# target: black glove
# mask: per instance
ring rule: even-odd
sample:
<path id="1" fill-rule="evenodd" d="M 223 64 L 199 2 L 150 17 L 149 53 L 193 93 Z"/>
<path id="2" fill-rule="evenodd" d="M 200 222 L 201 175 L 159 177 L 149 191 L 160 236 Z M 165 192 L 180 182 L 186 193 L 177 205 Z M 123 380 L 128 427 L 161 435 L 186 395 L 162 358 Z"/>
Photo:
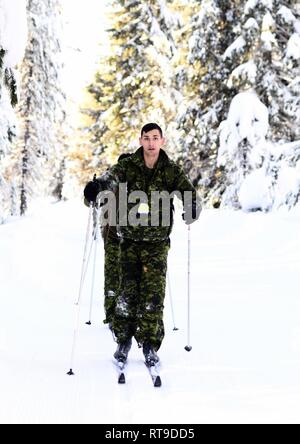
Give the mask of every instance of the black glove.
<path id="1" fill-rule="evenodd" d="M 186 210 L 182 215 L 183 220 L 185 221 L 186 225 L 190 225 L 196 221 L 199 217 L 201 212 L 201 208 L 194 202 L 193 202 L 192 206 L 186 209 Z"/>
<path id="2" fill-rule="evenodd" d="M 102 188 L 99 182 L 95 179 L 93 181 L 89 182 L 86 186 L 84 190 L 84 196 L 86 200 L 90 203 L 92 202 L 96 202 L 97 197 Z"/>

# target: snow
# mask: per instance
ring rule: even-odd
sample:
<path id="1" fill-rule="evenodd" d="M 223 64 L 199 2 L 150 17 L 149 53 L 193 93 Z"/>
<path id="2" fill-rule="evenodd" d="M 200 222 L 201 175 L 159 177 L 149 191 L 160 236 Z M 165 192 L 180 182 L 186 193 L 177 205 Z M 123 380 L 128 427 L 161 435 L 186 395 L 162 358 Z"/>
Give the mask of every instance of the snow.
<path id="1" fill-rule="evenodd" d="M 286 56 L 295 60 L 299 60 L 300 58 L 300 37 L 299 35 L 295 33 L 290 38 L 288 44 Z"/>
<path id="2" fill-rule="evenodd" d="M 262 31 L 261 38 L 263 43 L 266 50 L 271 51 L 274 46 L 275 44 L 276 46 L 276 40 L 275 36 L 271 31 L 276 28 L 275 27 L 275 22 L 271 14 L 269 12 L 264 16 L 262 26 Z"/>
<path id="3" fill-rule="evenodd" d="M 232 57 L 234 53 L 238 53 L 240 50 L 246 46 L 246 42 L 244 38 L 241 36 L 239 36 L 234 42 L 233 44 L 228 47 L 223 56 L 224 60 Z"/>
<path id="4" fill-rule="evenodd" d="M 262 3 L 264 6 L 270 10 L 274 9 L 273 8 L 273 0 L 259 0 L 258 3 Z"/>
<path id="5" fill-rule="evenodd" d="M 1 92 L 0 103 L 0 158 L 2 161 L 2 156 L 6 153 L 6 149 L 8 146 L 7 140 L 8 142 L 7 128 L 10 128 L 10 131 L 15 134 L 17 131 L 17 124 L 16 117 L 14 111 L 10 102 L 10 98 L 8 90 L 4 87 Z"/>
<path id="6" fill-rule="evenodd" d="M 225 164 L 227 154 L 236 150 L 240 142 L 246 139 L 254 149 L 260 149 L 260 144 L 264 142 L 267 134 L 269 125 L 268 122 L 268 110 L 259 99 L 257 95 L 254 91 L 250 91 L 241 93 L 235 96 L 231 103 L 227 120 L 221 123 L 220 146 L 218 157 L 218 161 L 220 165 Z M 254 153 L 254 158 L 256 157 Z"/>
<path id="7" fill-rule="evenodd" d="M 293 158 L 298 157 L 300 153 L 300 140 L 297 141 L 288 143 L 278 144 L 270 144 L 269 147 L 269 151 L 275 161 L 279 161 L 281 156 L 285 161 L 285 159 L 287 160 L 292 157 Z"/>
<path id="8" fill-rule="evenodd" d="M 242 64 L 235 69 L 232 73 L 228 82 L 229 89 L 233 86 L 234 82 L 234 80 L 239 79 L 248 80 L 248 83 L 249 81 L 251 85 L 254 85 L 256 81 L 257 75 L 257 67 L 254 61 L 250 60 L 249 62 Z"/>
<path id="9" fill-rule="evenodd" d="M 233 205 L 237 208 L 241 208 L 245 211 L 261 210 L 268 211 L 276 210 L 284 206 L 288 209 L 292 208 L 299 201 L 300 179 L 299 156 L 300 140 L 289 143 L 273 143 L 267 139 L 269 127 L 269 112 L 265 105 L 260 101 L 254 90 L 250 90 L 236 95 L 231 103 L 227 120 L 222 122 L 220 126 L 220 145 L 218 153 L 218 164 L 225 167 L 230 178 L 230 182 L 222 197 L 224 205 L 229 206 Z"/>
<path id="10" fill-rule="evenodd" d="M 259 29 L 259 26 L 256 20 L 252 17 L 248 19 L 244 26 L 245 29 L 248 30 L 252 28 L 255 29 Z"/>
<path id="11" fill-rule="evenodd" d="M 296 18 L 290 9 L 285 6 L 281 6 L 277 13 L 277 14 L 281 16 L 286 23 L 290 24 L 295 22 L 296 20 Z"/>
<path id="12" fill-rule="evenodd" d="M 294 24 L 295 31 L 300 35 L 300 20 L 297 20 Z"/>
<path id="13" fill-rule="evenodd" d="M 183 350 L 186 343 L 187 229 L 178 216 L 173 236 L 169 264 L 176 319 L 180 332 L 172 332 L 171 311 L 168 297 L 165 311 L 167 335 L 161 351 L 163 388 L 154 389 L 143 363 L 141 352 L 135 347 L 130 355 L 127 386 L 118 386 L 111 356 L 115 348 L 109 330 L 102 323 L 102 253 L 99 260 L 96 286 L 98 290 L 93 313 L 93 326 L 85 326 L 89 311 L 90 275 L 83 296 L 73 378 L 67 376 L 76 310 L 73 303 L 77 299 L 88 211 L 80 202 L 69 202 L 55 205 L 39 202 L 33 214 L 23 219 L 14 219 L 0 228 L 1 292 L 0 331 L 0 422 L 45 424 L 101 423 L 105 424 L 162 423 L 299 423 L 300 393 L 299 251 L 300 247 L 299 225 L 300 219 L 299 207 L 290 212 L 281 211 L 268 214 L 209 210 L 202 213 L 200 221 L 192 226 L 192 351 L 189 355 Z"/>
<path id="14" fill-rule="evenodd" d="M 273 0 L 248 0 L 245 6 L 245 14 L 247 15 L 257 7 L 258 7 L 259 4 L 261 4 L 271 11 L 273 7 Z"/>
<path id="15" fill-rule="evenodd" d="M 270 190 L 272 186 L 271 179 L 270 177 L 266 177 L 266 173 L 265 168 L 260 168 L 255 170 L 248 175 L 242 184 L 239 193 L 239 201 L 244 212 L 245 211 L 251 211 L 260 210 L 267 211 L 272 208 L 273 201 Z"/>
<path id="16" fill-rule="evenodd" d="M 296 202 L 296 196 L 298 195 L 300 186 L 300 172 L 299 168 L 286 166 L 283 166 L 279 172 L 275 192 L 275 197 L 274 208 L 280 208 L 280 206 L 284 205 L 289 201 L 287 200 L 294 198 Z"/>
<path id="17" fill-rule="evenodd" d="M 168 28 L 170 28 L 173 26 L 178 28 L 179 26 L 183 26 L 183 22 L 180 14 L 172 12 L 167 6 L 165 0 L 158 0 L 157 2 L 159 6 L 160 12 L 161 17 L 163 17 Z"/>
<path id="18" fill-rule="evenodd" d="M 268 30 L 273 29 L 275 25 L 276 25 L 274 20 L 270 12 L 268 12 L 264 15 L 262 25 L 262 30 L 264 31 Z"/>
<path id="19" fill-rule="evenodd" d="M 12 68 L 16 66 L 23 58 L 27 41 L 27 27 L 26 4 L 25 0 L 0 0 L 0 47 L 7 51 L 4 61 L 5 67 Z"/>
<path id="20" fill-rule="evenodd" d="M 254 9 L 256 7 L 258 0 L 248 0 L 245 6 L 245 14 L 248 15 L 250 11 Z"/>

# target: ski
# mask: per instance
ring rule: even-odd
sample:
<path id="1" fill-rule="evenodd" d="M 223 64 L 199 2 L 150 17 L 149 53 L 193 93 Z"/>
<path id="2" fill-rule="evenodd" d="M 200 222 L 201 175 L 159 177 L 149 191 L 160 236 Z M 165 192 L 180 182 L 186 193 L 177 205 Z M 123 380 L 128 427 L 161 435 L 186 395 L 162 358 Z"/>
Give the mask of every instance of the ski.
<path id="1" fill-rule="evenodd" d="M 122 385 L 125 384 L 126 384 L 126 380 L 125 371 L 126 363 L 125 363 L 121 361 L 116 361 L 116 363 L 118 371 L 118 384 Z"/>
<path id="2" fill-rule="evenodd" d="M 153 384 L 155 388 L 160 388 L 162 385 L 162 381 L 157 367 L 158 366 L 153 363 L 145 363 L 151 377 Z"/>

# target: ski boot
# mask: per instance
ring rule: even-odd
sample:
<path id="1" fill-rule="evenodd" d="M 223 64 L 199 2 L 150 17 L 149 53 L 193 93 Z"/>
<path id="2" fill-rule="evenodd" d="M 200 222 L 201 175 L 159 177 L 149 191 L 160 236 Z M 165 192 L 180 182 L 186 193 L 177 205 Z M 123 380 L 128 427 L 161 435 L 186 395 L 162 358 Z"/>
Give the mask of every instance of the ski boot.
<path id="1" fill-rule="evenodd" d="M 125 363 L 127 362 L 129 352 L 131 348 L 132 344 L 132 339 L 130 339 L 125 342 L 120 343 L 114 355 L 114 359 L 115 358 L 117 362 L 126 364 Z"/>
<path id="2" fill-rule="evenodd" d="M 155 350 L 152 346 L 148 344 L 144 344 L 143 347 L 143 353 L 145 358 L 145 362 L 148 367 L 154 366 L 158 364 L 160 360 Z"/>

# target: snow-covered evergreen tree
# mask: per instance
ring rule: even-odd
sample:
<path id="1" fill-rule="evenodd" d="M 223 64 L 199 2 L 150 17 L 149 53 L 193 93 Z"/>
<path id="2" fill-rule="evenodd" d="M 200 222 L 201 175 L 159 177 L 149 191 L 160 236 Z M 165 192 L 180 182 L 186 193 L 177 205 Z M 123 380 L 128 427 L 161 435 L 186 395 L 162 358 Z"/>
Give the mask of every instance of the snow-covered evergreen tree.
<path id="1" fill-rule="evenodd" d="M 276 210 L 282 207 L 291 208 L 300 202 L 300 141 L 283 144 L 277 144 L 265 139 L 269 131 L 269 115 L 268 110 L 262 103 L 254 91 L 237 94 L 232 102 L 227 120 L 222 123 L 218 161 L 224 167 L 228 181 L 222 200 L 222 205 L 237 208 L 241 208 L 246 211 L 254 211 L 258 210 L 265 211 Z"/>
<path id="2" fill-rule="evenodd" d="M 233 1 L 206 0 L 195 2 L 197 9 L 191 18 L 190 29 L 189 49 L 185 66 L 181 72 L 179 79 L 179 87 L 184 93 L 185 98 L 179 110 L 178 117 L 178 126 L 181 134 L 180 143 L 182 150 L 181 159 L 195 184 L 200 183 L 203 201 L 209 200 L 211 190 L 215 185 L 221 171 L 217 169 L 216 161 L 218 142 L 218 127 L 227 114 L 230 100 L 234 95 L 227 87 L 226 82 L 228 75 L 228 68 L 224 62 L 223 55 L 232 37 L 232 30 L 236 19 Z"/>
<path id="3" fill-rule="evenodd" d="M 60 6 L 60 0 L 27 0 L 29 37 L 24 60 L 21 70 L 21 97 L 19 111 L 19 116 L 21 120 L 21 134 L 16 150 L 15 157 L 17 158 L 16 169 L 19 173 L 20 181 L 20 211 L 23 215 L 28 207 L 29 199 L 33 196 L 48 194 L 51 186 L 53 192 L 57 185 L 56 176 L 63 162 L 62 139 L 64 135 L 62 123 L 64 119 L 64 96 L 61 89 L 61 77 L 62 64 L 60 40 L 61 15 Z"/>
<path id="4" fill-rule="evenodd" d="M 276 180 L 273 187 L 273 209 L 278 209 L 282 207 L 286 207 L 290 209 L 300 202 L 300 140 L 282 145 L 274 145 L 271 154 L 272 173 L 274 170 L 276 175 Z"/>
<path id="5" fill-rule="evenodd" d="M 219 156 L 220 162 L 226 170 L 225 191 L 223 201 L 224 205 L 239 207 L 239 187 L 242 187 L 242 195 L 253 179 L 254 170 L 250 178 L 245 177 L 255 168 L 252 159 L 261 148 L 261 141 L 257 140 L 250 141 L 248 135 L 252 133 L 255 127 L 259 127 L 262 121 L 265 129 L 265 118 L 261 120 L 259 110 L 263 105 L 254 106 L 255 112 L 251 113 L 252 105 L 248 91 L 253 91 L 259 101 L 267 108 L 269 121 L 268 134 L 268 149 L 262 155 L 260 175 L 266 177 L 269 194 L 269 203 L 266 209 L 277 208 L 282 205 L 292 206 L 298 201 L 300 189 L 299 162 L 299 151 L 296 151 L 286 159 L 287 150 L 282 150 L 282 146 L 299 146 L 291 143 L 300 139 L 300 2 L 273 0 L 249 0 L 244 2 L 244 7 L 239 9 L 239 17 L 235 29 L 235 38 L 224 54 L 224 61 L 232 68 L 226 85 L 233 91 L 240 91 L 242 97 L 248 97 L 241 108 L 237 130 L 229 129 L 231 117 L 221 126 L 221 143 Z M 229 146 L 234 132 L 242 136 L 237 145 Z M 287 167 L 292 178 L 299 177 L 297 186 L 297 180 L 287 181 Z M 224 154 L 232 153 L 224 163 Z M 245 163 L 241 163 L 240 158 L 244 156 Z M 248 122 L 246 130 L 243 122 Z M 242 185 L 242 176 L 246 182 Z"/>
<path id="6" fill-rule="evenodd" d="M 235 39 L 225 52 L 224 59 L 231 64 L 231 72 L 228 82 L 229 88 L 242 91 L 248 88 L 254 88 L 262 101 L 268 107 L 270 119 L 270 139 L 275 142 L 283 141 L 290 142 L 300 137 L 300 9 L 299 1 L 291 0 L 249 0 L 243 2 L 244 6 L 240 11 L 238 22 L 235 29 Z"/>
<path id="7" fill-rule="evenodd" d="M 232 165 L 216 162 L 220 141 L 220 124 L 227 119 L 230 106 L 233 99 L 237 94 L 247 92 L 256 94 L 258 99 L 268 109 L 269 123 L 268 141 L 279 145 L 289 143 L 299 139 L 300 81 L 299 63 L 300 59 L 299 30 L 300 10 L 299 1 L 261 0 L 228 1 L 218 0 L 205 0 L 198 3 L 198 12 L 193 17 L 191 23 L 192 34 L 189 42 L 190 46 L 186 69 L 181 72 L 182 87 L 185 98 L 179 112 L 178 123 L 181 134 L 182 160 L 195 182 L 199 182 L 204 202 L 219 205 L 225 190 L 231 188 L 237 173 L 233 173 L 233 165 L 242 165 L 238 160 L 242 154 L 238 152 L 238 158 L 231 158 Z M 247 175 L 253 167 L 243 165 L 240 177 Z M 241 151 L 244 153 L 251 148 L 241 141 Z M 237 195 L 231 203 L 234 207 L 237 202 Z M 227 192 L 225 201 L 230 204 Z"/>
<path id="8" fill-rule="evenodd" d="M 18 101 L 17 73 L 15 69 L 23 57 L 26 43 L 27 35 L 26 4 L 23 0 L 0 0 L 0 223 L 2 223 L 10 213 L 11 205 L 11 201 L 13 197 L 13 188 L 6 174 L 7 163 L 7 159 L 11 149 L 11 145 L 16 135 L 17 127 L 17 123 L 14 108 Z"/>
<path id="9" fill-rule="evenodd" d="M 218 154 L 218 165 L 223 167 L 229 180 L 222 198 L 222 205 L 237 208 L 241 207 L 239 192 L 245 181 L 246 177 L 254 171 L 262 168 L 265 164 L 266 157 L 268 158 L 266 142 L 266 138 L 269 128 L 269 120 L 268 109 L 263 105 L 254 91 L 241 93 L 234 97 L 231 104 L 227 120 L 222 123 L 220 135 L 220 146 Z M 269 201 L 264 209 L 271 207 Z"/>
<path id="10" fill-rule="evenodd" d="M 177 110 L 175 105 L 177 93 L 172 87 L 172 72 L 171 61 L 176 51 L 176 44 L 173 32 L 180 24 L 180 16 L 171 9 L 172 2 L 165 0 L 152 0 L 148 2 L 141 2 L 133 0 L 111 0 L 111 10 L 110 46 L 109 56 L 101 60 L 99 71 L 94 82 L 89 89 L 95 100 L 95 107 L 86 111 L 94 122 L 91 128 L 93 149 L 92 165 L 96 168 L 101 162 L 108 163 L 115 160 L 119 153 L 135 149 L 137 144 L 137 137 L 142 126 L 149 121 L 154 121 L 158 123 L 165 129 L 168 138 L 168 124 L 173 121 Z"/>

